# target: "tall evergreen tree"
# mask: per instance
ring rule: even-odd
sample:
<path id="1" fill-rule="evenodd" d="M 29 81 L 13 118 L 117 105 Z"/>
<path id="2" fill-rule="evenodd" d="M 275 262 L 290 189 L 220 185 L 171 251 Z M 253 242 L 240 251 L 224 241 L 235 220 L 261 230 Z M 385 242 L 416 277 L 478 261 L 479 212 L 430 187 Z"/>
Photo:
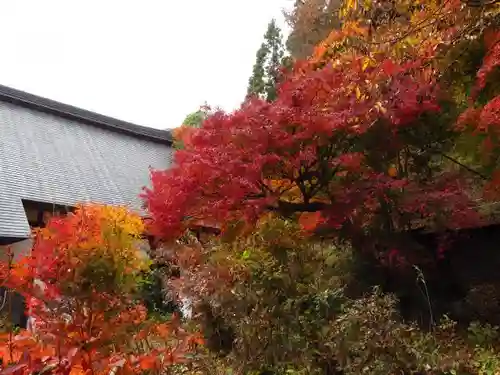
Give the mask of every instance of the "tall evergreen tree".
<path id="1" fill-rule="evenodd" d="M 266 43 L 262 43 L 256 55 L 256 61 L 253 67 L 251 78 L 250 76 L 247 92 L 247 96 L 258 95 L 262 95 L 265 91 L 265 84 L 264 80 L 265 76 L 265 69 L 264 67 L 269 50 Z"/>
<path id="2" fill-rule="evenodd" d="M 249 80 L 247 96 L 251 96 L 256 95 L 272 102 L 276 97 L 276 89 L 280 76 L 281 66 L 283 65 L 284 53 L 284 48 L 281 31 L 273 18 L 268 25 L 267 31 L 264 36 L 264 40 L 256 55 L 256 61 L 254 65 L 252 75 Z"/>

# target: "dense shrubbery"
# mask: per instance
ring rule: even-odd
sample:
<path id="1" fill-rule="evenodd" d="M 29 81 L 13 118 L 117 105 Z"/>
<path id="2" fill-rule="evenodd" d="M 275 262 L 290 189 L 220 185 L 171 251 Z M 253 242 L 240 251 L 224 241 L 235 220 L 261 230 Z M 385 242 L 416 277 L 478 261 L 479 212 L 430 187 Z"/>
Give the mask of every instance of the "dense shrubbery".
<path id="1" fill-rule="evenodd" d="M 295 223 L 277 218 L 269 217 L 259 223 L 258 229 L 248 236 L 227 242 L 219 239 L 205 246 L 191 244 L 189 255 L 184 244 L 178 248 L 178 258 L 185 266 L 181 283 L 175 282 L 171 285 L 192 298 L 198 308 L 193 321 L 205 334 L 207 352 L 201 353 L 195 363 L 199 374 L 225 373 L 230 369 L 236 374 L 481 374 L 495 373 L 499 366 L 498 328 L 473 322 L 468 329 L 461 328 L 445 316 L 428 328 L 402 320 L 396 296 L 382 292 L 378 287 L 365 289 L 360 297 L 360 283 L 352 250 L 344 245 L 335 246 L 329 241 L 311 241 Z M 186 257 L 198 261 L 185 263 Z"/>

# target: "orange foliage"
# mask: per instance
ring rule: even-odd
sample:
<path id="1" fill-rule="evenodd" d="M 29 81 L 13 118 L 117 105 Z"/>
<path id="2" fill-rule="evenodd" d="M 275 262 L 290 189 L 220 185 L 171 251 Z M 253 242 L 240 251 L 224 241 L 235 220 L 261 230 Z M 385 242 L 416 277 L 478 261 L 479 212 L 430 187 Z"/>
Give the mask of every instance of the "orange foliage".
<path id="1" fill-rule="evenodd" d="M 183 125 L 179 127 L 174 129 L 172 133 L 174 139 L 180 143 L 185 147 L 189 147 L 191 140 L 192 137 L 198 129 L 188 125 Z"/>
<path id="2" fill-rule="evenodd" d="M 398 171 L 396 167 L 392 166 L 388 169 L 388 172 L 389 176 L 394 177 L 396 177 L 398 173 Z"/>
<path id="3" fill-rule="evenodd" d="M 139 272 L 148 268 L 148 262 L 137 246 L 144 228 L 140 217 L 129 212 L 125 208 L 91 205 L 79 207 L 75 213 L 63 218 L 53 218 L 47 227 L 38 232 L 32 254 L 7 267 L 5 285 L 26 296 L 30 318 L 33 319 L 32 329 L 15 335 L 11 333 L 0 337 L 0 356 L 6 365 L 2 373 L 31 374 L 42 371 L 52 374 L 108 374 L 112 369 L 124 374 L 140 373 L 147 369 L 160 371 L 166 367 L 183 360 L 183 355 L 200 339 L 191 337 L 180 328 L 179 321 L 176 317 L 167 323 L 158 324 L 148 319 L 146 308 L 134 298 L 140 276 Z"/>
<path id="4" fill-rule="evenodd" d="M 299 224 L 305 232 L 313 232 L 317 227 L 321 220 L 321 212 L 317 211 L 315 212 L 305 212 L 300 215 L 299 220 Z"/>

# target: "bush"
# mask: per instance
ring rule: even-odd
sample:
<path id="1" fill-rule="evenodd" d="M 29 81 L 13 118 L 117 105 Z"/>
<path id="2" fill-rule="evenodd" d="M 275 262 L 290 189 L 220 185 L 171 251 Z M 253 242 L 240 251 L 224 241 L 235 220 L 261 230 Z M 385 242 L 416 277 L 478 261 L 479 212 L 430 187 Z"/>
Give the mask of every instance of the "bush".
<path id="1" fill-rule="evenodd" d="M 93 205 L 79 207 L 73 215 L 52 219 L 47 226 L 38 232 L 33 251 L 18 261 L 1 269 L 3 285 L 26 296 L 30 315 L 34 320 L 30 330 L 10 331 L 0 337 L 0 354 L 3 372 L 20 375 L 86 373 L 107 375 L 111 373 L 132 374 L 155 370 L 159 372 L 182 360 L 191 349 L 191 344 L 199 339 L 180 330 L 178 318 L 160 322 L 150 319 L 138 296 L 143 273 L 149 271 L 149 262 L 144 256 L 139 245 L 143 230 L 142 219 L 124 208 Z"/>
<path id="2" fill-rule="evenodd" d="M 228 239 L 215 239 L 205 247 L 193 244 L 179 247 L 178 260 L 183 266 L 181 283 L 183 294 L 190 290 L 197 312 L 193 319 L 204 331 L 208 350 L 194 362 L 201 373 L 211 374 L 218 373 L 253 374 L 366 374 L 371 375 L 404 374 L 489 374 L 498 368 L 498 353 L 495 343 L 498 328 L 474 323 L 466 333 L 445 317 L 439 325 L 422 328 L 411 322 L 405 322 L 400 315 L 397 298 L 377 288 L 358 297 L 349 296 L 346 292 L 353 283 L 358 284 L 353 271 L 357 268 L 349 246 L 318 241 L 308 237 L 291 221 L 269 216 L 251 235 Z"/>

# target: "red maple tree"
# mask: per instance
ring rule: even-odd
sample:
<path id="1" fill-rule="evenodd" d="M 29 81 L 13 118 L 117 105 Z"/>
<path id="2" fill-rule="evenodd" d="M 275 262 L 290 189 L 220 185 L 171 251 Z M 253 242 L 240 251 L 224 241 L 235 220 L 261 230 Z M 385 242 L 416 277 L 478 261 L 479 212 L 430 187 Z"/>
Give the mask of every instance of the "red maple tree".
<path id="1" fill-rule="evenodd" d="M 189 147 L 176 153 L 173 167 L 165 171 L 152 171 L 152 187 L 143 193 L 148 209 L 154 218 L 153 231 L 164 238 L 175 238 L 191 223 L 202 220 L 213 220 L 224 225 L 242 217 L 253 223 L 263 212 L 274 211 L 286 216 L 307 212 L 320 212 L 323 224 L 331 228 L 364 227 L 382 212 L 390 217 L 391 225 L 400 227 L 411 219 L 433 216 L 443 212 L 454 213 L 447 221 L 448 226 L 464 225 L 463 221 L 473 218 L 463 213 L 469 212 L 470 203 L 456 174 L 434 165 L 431 159 L 446 152 L 451 126 L 439 122 L 441 95 L 438 85 L 427 72 L 425 59 L 400 63 L 382 55 L 367 65 L 363 56 L 353 54 L 334 65 L 330 64 L 318 69 L 309 64 L 297 64 L 295 71 L 281 86 L 276 102 L 268 103 L 255 99 L 245 103 L 233 113 L 218 112 L 208 118 L 191 137 Z"/>

